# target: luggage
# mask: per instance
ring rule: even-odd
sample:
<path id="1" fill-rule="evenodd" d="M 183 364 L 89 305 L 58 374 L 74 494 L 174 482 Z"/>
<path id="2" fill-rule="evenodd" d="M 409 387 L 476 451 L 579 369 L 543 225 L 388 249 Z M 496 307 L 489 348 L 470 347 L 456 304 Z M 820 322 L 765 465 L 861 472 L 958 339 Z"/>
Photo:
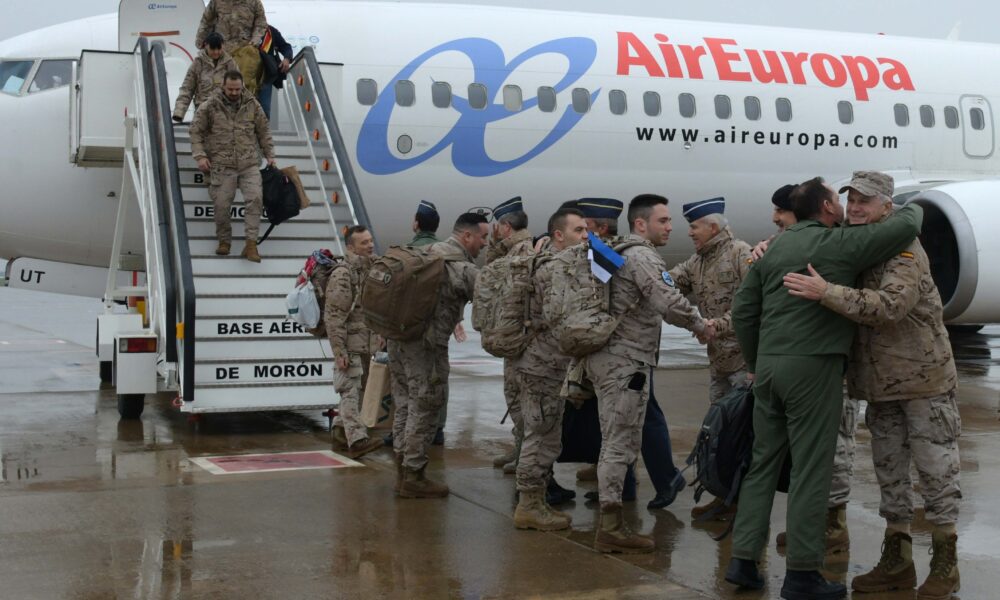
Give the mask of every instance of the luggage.
<path id="1" fill-rule="evenodd" d="M 390 376 L 388 366 L 388 355 L 384 352 L 379 352 L 371 359 L 368 377 L 362 402 L 361 417 L 362 423 L 367 427 L 371 428 L 391 426 L 392 420 L 393 406 L 390 387 Z"/>
<path id="2" fill-rule="evenodd" d="M 280 170 L 295 186 L 299 199 L 299 208 L 304 209 L 310 207 L 310 200 L 305 191 L 298 172 L 297 167 L 293 165 L 288 167 L 281 168 Z"/>
<path id="3" fill-rule="evenodd" d="M 522 354 L 535 333 L 531 319 L 531 304 L 534 287 L 533 276 L 541 261 L 547 261 L 548 257 L 531 256 L 525 257 L 508 257 L 498 259 L 481 269 L 477 277 L 472 308 L 472 327 L 480 332 L 483 349 L 492 355 L 503 358 L 516 358 Z"/>
<path id="4" fill-rule="evenodd" d="M 427 329 L 439 299 L 440 287 L 445 276 L 445 262 L 450 258 L 428 252 L 427 249 L 404 246 L 392 246 L 384 255 L 374 260 L 363 287 L 360 303 L 366 326 L 377 334 L 387 339 L 406 341 L 419 339 Z"/>
<path id="5" fill-rule="evenodd" d="M 300 211 L 300 199 L 298 190 L 291 178 L 276 167 L 269 165 L 261 170 L 263 193 L 263 203 L 270 225 L 258 242 L 259 244 L 266 240 L 274 228 L 279 224 L 298 215 Z"/>
<path id="6" fill-rule="evenodd" d="M 328 249 L 321 249 L 313 252 L 298 275 L 294 289 L 286 297 L 286 307 L 289 318 L 299 324 L 311 334 L 318 337 L 326 337 L 326 331 L 323 319 L 323 308 L 325 304 L 326 289 L 330 276 L 336 268 L 348 267 L 344 257 L 336 256 Z"/>

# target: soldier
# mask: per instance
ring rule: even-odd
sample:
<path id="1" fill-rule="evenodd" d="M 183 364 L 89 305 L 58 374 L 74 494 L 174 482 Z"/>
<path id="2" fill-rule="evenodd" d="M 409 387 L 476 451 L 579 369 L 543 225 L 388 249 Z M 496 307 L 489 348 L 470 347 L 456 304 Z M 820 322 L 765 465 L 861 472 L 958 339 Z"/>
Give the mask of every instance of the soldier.
<path id="1" fill-rule="evenodd" d="M 776 239 L 761 260 L 752 266 L 734 300 L 731 319 L 750 374 L 755 377 L 754 437 L 751 467 L 741 486 L 739 510 L 735 520 L 732 557 L 725 580 L 740 586 L 760 589 L 765 584 L 756 566 L 767 540 L 774 494 L 785 454 L 790 452 L 792 465 L 787 517 L 788 549 L 782 597 L 840 598 L 847 593 L 844 585 L 826 581 L 820 573 L 825 554 L 823 514 L 829 491 L 838 420 L 843 406 L 842 383 L 844 362 L 855 331 L 850 321 L 819 306 L 788 294 L 781 282 L 786 273 L 805 270 L 810 261 L 832 282 L 851 285 L 860 272 L 902 251 L 919 232 L 923 210 L 914 206 L 902 209 L 897 217 L 884 223 L 852 228 L 838 227 L 844 217 L 838 194 L 818 177 L 799 185 L 792 194 L 792 205 L 798 222 Z"/>
<path id="2" fill-rule="evenodd" d="M 538 267 L 534 279 L 534 290 L 531 303 L 531 321 L 539 327 L 537 334 L 529 343 L 523 354 L 511 362 L 517 379 L 518 400 L 523 416 L 523 438 L 516 470 L 519 499 L 514 515 L 514 526 L 521 529 L 555 530 L 569 528 L 571 521 L 570 516 L 553 509 L 546 497 L 553 465 L 561 450 L 562 419 L 565 400 L 560 393 L 570 359 L 560 353 L 552 332 L 545 327 L 541 301 L 550 287 L 553 263 L 547 262 Z M 556 253 L 587 240 L 587 229 L 583 213 L 576 209 L 559 209 L 550 219 L 548 230 L 551 234 L 551 253 Z"/>
<path id="3" fill-rule="evenodd" d="M 644 194 L 633 199 L 629 206 L 628 217 L 631 233 L 628 240 L 642 243 L 622 251 L 626 262 L 610 279 L 611 314 L 622 319 L 604 348 L 584 359 L 584 366 L 597 394 L 602 436 L 602 445 L 597 468 L 601 509 L 599 526 L 595 539 L 595 549 L 602 552 L 651 552 L 656 545 L 651 538 L 633 533 L 624 522 L 621 505 L 623 484 L 627 469 L 636 459 L 639 449 L 649 390 L 649 369 L 654 365 L 660 337 L 661 320 L 690 330 L 706 340 L 714 336 L 712 328 L 675 287 L 656 248 L 665 244 L 672 228 L 666 197 Z"/>
<path id="4" fill-rule="evenodd" d="M 212 93 L 222 87 L 225 74 L 229 71 L 238 70 L 236 64 L 230 55 L 223 50 L 223 36 L 216 31 L 207 36 L 205 46 L 188 69 L 175 103 L 175 108 L 172 119 L 177 122 L 182 122 L 184 117 L 193 98 L 196 109 L 211 97 Z"/>
<path id="5" fill-rule="evenodd" d="M 205 45 L 208 35 L 214 31 L 223 35 L 225 42 L 224 48 L 229 53 L 244 46 L 250 45 L 256 47 L 260 45 L 267 29 L 265 12 L 261 0 L 210 0 L 204 11 L 196 36 L 195 46 L 200 49 Z"/>
<path id="6" fill-rule="evenodd" d="M 735 238 L 724 216 L 725 201 L 722 197 L 683 205 L 683 215 L 690 225 L 689 234 L 697 253 L 669 271 L 678 290 L 686 296 L 693 293 L 697 299 L 700 314 L 713 320 L 716 336 L 708 345 L 707 351 L 710 362 L 710 384 L 709 399 L 711 403 L 717 402 L 734 389 L 747 385 L 747 371 L 738 343 L 732 331 L 730 311 L 734 294 L 744 278 L 752 263 L 750 245 Z M 692 508 L 691 514 L 695 519 L 711 511 L 718 520 L 731 519 L 736 513 L 736 504 L 724 508 L 722 499 L 714 498 L 710 503 Z"/>
<path id="7" fill-rule="evenodd" d="M 487 251 L 486 264 L 505 256 L 528 256 L 534 253 L 534 244 L 532 236 L 528 229 L 528 217 L 524 211 L 521 197 L 515 197 L 502 203 L 493 209 L 492 239 Z M 521 407 L 518 400 L 517 379 L 510 359 L 504 359 L 504 394 L 509 414 L 514 425 L 512 433 L 515 441 L 513 449 L 509 452 L 494 458 L 493 464 L 495 468 L 502 468 L 505 474 L 514 474 L 523 436 L 523 424 Z"/>
<path id="8" fill-rule="evenodd" d="M 241 255 L 254 263 L 262 261 L 257 249 L 257 238 L 262 210 L 262 181 L 259 169 L 261 152 L 271 166 L 275 166 L 274 149 L 267 119 L 256 99 L 244 89 L 242 75 L 237 71 L 228 71 L 225 76 L 223 88 L 212 97 L 197 111 L 190 130 L 192 153 L 200 171 L 210 175 L 209 193 L 213 201 L 217 242 L 216 255 L 230 254 L 232 232 L 230 214 L 237 187 L 241 190 L 245 203 L 245 245 Z"/>
<path id="9" fill-rule="evenodd" d="M 446 274 L 440 287 L 438 304 L 423 338 L 413 341 L 393 341 L 390 346 L 393 397 L 405 409 L 395 413 L 393 442 L 398 466 L 398 496 L 406 498 L 426 498 L 448 496 L 448 486 L 426 478 L 427 448 L 433 436 L 444 395 L 441 387 L 447 384 L 449 371 L 448 350 L 449 337 L 462 316 L 465 304 L 473 299 L 477 269 L 473 262 L 487 242 L 489 231 L 486 218 L 481 214 L 466 213 L 459 216 L 449 239 L 430 246 L 428 251 L 446 257 Z"/>
<path id="10" fill-rule="evenodd" d="M 811 275 L 791 274 L 784 279 L 792 294 L 814 301 L 860 325 L 852 347 L 847 374 L 849 396 L 867 401 L 866 422 L 871 433 L 873 461 L 881 492 L 880 513 L 887 521 L 881 560 L 874 569 L 853 579 L 852 588 L 860 593 L 912 588 L 917 585 L 909 526 L 913 519 L 911 461 L 919 476 L 926 520 L 933 524 L 931 572 L 918 591 L 917 598 L 947 598 L 960 587 L 956 551 L 960 490 L 960 463 L 957 441 L 962 425 L 956 402 L 957 376 L 939 294 L 931 274 L 927 255 L 917 239 L 905 251 L 861 274 L 862 290 L 829 283 L 813 271 Z M 848 191 L 847 215 L 851 224 L 883 222 L 892 212 L 893 178 L 879 172 L 855 172 L 849 185 L 839 191 Z"/>
<path id="11" fill-rule="evenodd" d="M 407 245 L 418 247 L 435 243 L 439 241 L 436 234 L 440 221 L 440 217 L 434 204 L 425 200 L 421 200 L 417 209 L 412 227 L 415 236 Z"/>
<path id="12" fill-rule="evenodd" d="M 338 447 L 354 459 L 382 446 L 382 441 L 370 437 L 367 427 L 361 422 L 360 414 L 364 388 L 368 377 L 369 362 L 372 352 L 381 344 L 365 325 L 359 303 L 361 285 L 370 267 L 374 246 L 372 234 L 365 226 L 354 226 L 346 229 L 344 237 L 347 250 L 344 259 L 347 268 L 335 268 L 331 274 L 325 290 L 324 323 L 335 361 L 334 386 L 341 399 L 339 413 L 334 422 L 334 440 Z"/>

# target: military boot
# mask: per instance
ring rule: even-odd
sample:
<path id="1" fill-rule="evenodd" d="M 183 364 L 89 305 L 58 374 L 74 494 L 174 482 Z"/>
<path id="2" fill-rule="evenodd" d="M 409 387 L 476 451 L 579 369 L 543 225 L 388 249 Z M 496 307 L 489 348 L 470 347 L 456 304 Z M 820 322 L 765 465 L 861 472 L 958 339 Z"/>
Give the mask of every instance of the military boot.
<path id="1" fill-rule="evenodd" d="M 825 535 L 826 549 L 826 554 L 836 554 L 849 550 L 850 543 L 848 530 L 846 524 L 846 504 L 842 504 L 837 506 L 829 508 L 827 514 L 827 523 Z M 786 532 L 780 532 L 776 538 L 776 547 L 783 550 L 787 545 L 787 537 Z"/>
<path id="2" fill-rule="evenodd" d="M 594 546 L 597 551 L 604 553 L 649 553 L 655 549 L 655 543 L 651 538 L 634 533 L 624 521 L 621 504 L 608 503 L 601 506 L 600 518 Z"/>
<path id="3" fill-rule="evenodd" d="M 957 564 L 957 534 L 948 534 L 935 530 L 932 534 L 932 558 L 930 566 L 930 573 L 922 585 L 917 590 L 917 600 L 946 600 L 952 597 L 953 593 L 958 592 L 960 588 L 960 576 Z"/>
<path id="4" fill-rule="evenodd" d="M 398 494 L 401 498 L 441 498 L 446 497 L 449 493 L 449 489 L 447 485 L 426 478 L 425 473 L 426 466 L 418 470 L 412 470 L 403 466 L 403 477 Z"/>
<path id="5" fill-rule="evenodd" d="M 228 241 L 219 241 L 217 249 L 215 250 L 215 254 L 222 256 L 229 255 L 231 250 L 231 243 Z"/>
<path id="6" fill-rule="evenodd" d="M 347 452 L 348 456 L 353 459 L 359 458 L 371 452 L 379 449 L 383 447 L 383 442 L 379 439 L 369 437 L 358 441 L 350 445 Z"/>
<path id="7" fill-rule="evenodd" d="M 550 531 L 566 529 L 570 527 L 571 519 L 568 515 L 558 515 L 552 512 L 544 500 L 544 490 L 540 489 L 520 491 L 519 501 L 514 513 L 514 524 L 517 529 L 534 529 L 542 531 Z"/>
<path id="8" fill-rule="evenodd" d="M 899 531 L 887 531 L 882 546 L 882 554 L 878 563 L 872 570 L 853 579 L 851 585 L 853 590 L 859 592 L 875 592 L 913 589 L 916 585 L 916 576 L 914 564 L 912 558 L 912 539 L 910 535 Z"/>
<path id="9" fill-rule="evenodd" d="M 517 449 L 516 447 L 501 455 L 496 456 L 493 460 L 493 467 L 499 469 L 504 468 L 507 464 L 517 460 Z"/>
<path id="10" fill-rule="evenodd" d="M 331 436 L 332 434 L 332 444 L 335 449 L 342 452 L 347 452 L 350 447 L 344 428 L 340 425 L 335 425 L 332 429 Z"/>
<path id="11" fill-rule="evenodd" d="M 693 507 L 691 511 L 691 517 L 698 519 L 711 512 L 713 513 L 709 520 L 720 521 L 728 521 L 735 517 L 737 510 L 737 506 L 735 503 L 728 507 L 724 506 L 724 500 L 719 498 L 714 498 L 709 504 Z"/>
<path id="12" fill-rule="evenodd" d="M 258 252 L 256 240 L 250 240 L 246 240 L 244 248 L 241 253 L 241 256 L 252 262 L 259 263 L 261 262 L 261 258 Z"/>

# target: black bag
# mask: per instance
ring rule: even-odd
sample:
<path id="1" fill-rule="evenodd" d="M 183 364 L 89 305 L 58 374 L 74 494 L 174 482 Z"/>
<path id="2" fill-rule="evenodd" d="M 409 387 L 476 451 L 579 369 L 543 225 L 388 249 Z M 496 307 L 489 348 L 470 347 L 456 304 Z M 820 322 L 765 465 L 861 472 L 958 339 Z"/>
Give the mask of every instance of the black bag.
<path id="1" fill-rule="evenodd" d="M 275 226 L 298 215 L 300 211 L 300 202 L 298 192 L 294 182 L 276 167 L 270 165 L 261 170 L 263 193 L 263 203 L 270 225 L 258 242 L 258 244 L 266 240 Z"/>
<path id="2" fill-rule="evenodd" d="M 261 88 L 267 85 L 273 85 L 276 80 L 282 75 L 277 57 L 271 53 L 259 50 L 262 65 Z"/>
<path id="3" fill-rule="evenodd" d="M 571 463 L 579 462 L 593 464 L 597 464 L 602 444 L 602 439 L 596 397 L 584 402 L 578 410 L 571 402 L 566 402 L 564 416 L 562 422 L 562 449 L 557 461 Z"/>

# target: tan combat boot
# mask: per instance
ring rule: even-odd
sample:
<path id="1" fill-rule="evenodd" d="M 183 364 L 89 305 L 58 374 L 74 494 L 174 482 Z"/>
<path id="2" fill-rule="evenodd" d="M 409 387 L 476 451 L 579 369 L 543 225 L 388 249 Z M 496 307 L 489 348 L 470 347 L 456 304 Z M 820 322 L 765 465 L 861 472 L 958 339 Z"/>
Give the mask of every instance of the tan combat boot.
<path id="1" fill-rule="evenodd" d="M 261 258 L 258 252 L 256 240 L 246 240 L 244 248 L 241 253 L 241 256 L 252 262 L 259 263 L 261 262 Z"/>
<path id="2" fill-rule="evenodd" d="M 594 546 L 597 551 L 604 553 L 649 553 L 655 549 L 655 543 L 651 538 L 634 533 L 626 524 L 623 517 L 621 504 L 608 503 L 601 506 L 600 518 Z"/>
<path id="3" fill-rule="evenodd" d="M 418 470 L 413 470 L 403 467 L 403 478 L 398 493 L 401 498 L 441 498 L 445 497 L 449 494 L 449 490 L 448 486 L 426 478 L 425 473 L 425 467 Z"/>
<path id="4" fill-rule="evenodd" d="M 517 529 L 534 529 L 542 531 L 550 531 L 566 529 L 571 526 L 571 518 L 567 515 L 558 515 L 552 512 L 550 508 L 545 502 L 545 491 L 545 488 L 523 491 L 519 492 L 519 501 L 514 513 L 514 524 Z"/>
<path id="5" fill-rule="evenodd" d="M 912 558 L 912 539 L 910 535 L 899 531 L 887 531 L 882 546 L 882 555 L 877 565 L 870 571 L 853 579 L 851 585 L 853 590 L 859 592 L 876 592 L 913 589 L 916 585 L 916 576 L 914 564 Z"/>
<path id="6" fill-rule="evenodd" d="M 219 241 L 217 249 L 215 250 L 215 254 L 222 256 L 229 255 L 231 250 L 231 243 L 228 241 Z"/>
<path id="7" fill-rule="evenodd" d="M 960 576 L 957 564 L 957 534 L 948 534 L 936 530 L 932 531 L 932 558 L 930 566 L 930 573 L 922 585 L 917 590 L 917 600 L 946 600 L 952 597 L 953 593 L 958 592 L 960 588 Z"/>
<path id="8" fill-rule="evenodd" d="M 848 530 L 846 524 L 846 504 L 842 504 L 828 509 L 827 516 L 827 524 L 825 536 L 827 554 L 836 554 L 849 550 L 850 543 Z M 786 532 L 780 532 L 776 538 L 776 547 L 783 550 L 787 545 L 787 537 Z"/>
<path id="9" fill-rule="evenodd" d="M 354 459 L 359 458 L 367 454 L 383 447 L 384 445 L 381 439 L 370 437 L 358 441 L 350 445 L 347 453 L 350 458 Z"/>
<path id="10" fill-rule="evenodd" d="M 346 436 L 346 433 L 344 429 L 341 425 L 334 425 L 331 433 L 332 441 L 332 445 L 337 451 L 345 453 L 349 451 L 350 446 Z"/>

